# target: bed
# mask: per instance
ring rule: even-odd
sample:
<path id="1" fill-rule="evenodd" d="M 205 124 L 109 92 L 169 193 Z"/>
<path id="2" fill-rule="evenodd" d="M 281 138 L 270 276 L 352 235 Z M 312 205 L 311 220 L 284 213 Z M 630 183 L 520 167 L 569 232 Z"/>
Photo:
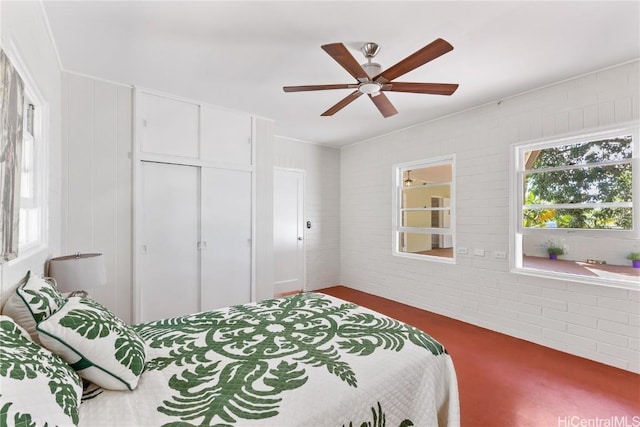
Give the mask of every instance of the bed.
<path id="1" fill-rule="evenodd" d="M 451 358 L 441 344 L 422 331 L 363 307 L 320 293 L 304 293 L 297 295 L 136 325 L 129 327 L 142 342 L 140 353 L 133 347 L 119 356 L 138 362 L 140 374 L 122 390 L 107 389 L 86 381 L 75 420 L 79 426 L 346 426 L 459 426 L 459 409 L 456 376 Z M 50 347 L 48 332 L 44 320 L 36 326 L 45 347 Z M 85 322 L 71 323 L 73 329 L 87 331 Z M 73 304 L 99 304 L 79 299 Z M 83 368 L 82 363 L 69 361 L 71 366 Z M 15 408 L 4 417 L 16 417 Z M 61 311 L 70 303 L 59 301 Z M 136 360 L 137 354 L 143 354 L 144 361 Z M 119 348 L 125 348 L 122 336 Z"/>

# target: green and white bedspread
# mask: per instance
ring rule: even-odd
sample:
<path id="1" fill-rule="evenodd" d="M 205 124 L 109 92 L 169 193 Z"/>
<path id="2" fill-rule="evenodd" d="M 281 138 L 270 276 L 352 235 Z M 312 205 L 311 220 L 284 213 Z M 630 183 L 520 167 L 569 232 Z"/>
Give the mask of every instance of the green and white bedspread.
<path id="1" fill-rule="evenodd" d="M 324 294 L 306 293 L 293 296 L 137 325 L 135 329 L 147 344 L 147 365 L 134 392 L 101 390 L 86 393 L 80 408 L 80 426 L 209 426 L 214 425 L 247 426 L 366 426 L 375 427 L 459 425 L 459 407 L 456 376 L 451 359 L 442 345 L 418 329 L 354 304 Z"/>

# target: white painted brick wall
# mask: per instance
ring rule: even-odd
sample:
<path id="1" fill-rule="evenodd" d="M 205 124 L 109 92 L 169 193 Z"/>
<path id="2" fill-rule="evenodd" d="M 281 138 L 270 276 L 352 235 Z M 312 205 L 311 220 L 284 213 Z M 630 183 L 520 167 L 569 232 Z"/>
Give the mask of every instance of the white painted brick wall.
<path id="1" fill-rule="evenodd" d="M 341 150 L 340 221 L 340 280 L 345 285 L 571 353 L 635 372 L 640 372 L 639 327 L 640 296 L 638 291 L 510 273 L 508 260 L 495 259 L 491 255 L 495 250 L 509 251 L 509 164 L 511 144 L 555 136 L 571 131 L 590 131 L 599 126 L 608 126 L 640 118 L 639 88 L 640 62 L 636 61 L 571 80 L 395 133 L 346 147 Z M 455 265 L 392 256 L 391 214 L 392 164 L 450 154 L 456 154 L 457 246 L 469 248 L 469 255 L 458 257 Z M 614 245 L 620 256 L 629 249 L 629 239 Z M 486 249 L 488 256 L 475 258 L 472 254 L 474 248 Z M 576 250 L 591 242 L 576 242 L 572 251 Z"/>

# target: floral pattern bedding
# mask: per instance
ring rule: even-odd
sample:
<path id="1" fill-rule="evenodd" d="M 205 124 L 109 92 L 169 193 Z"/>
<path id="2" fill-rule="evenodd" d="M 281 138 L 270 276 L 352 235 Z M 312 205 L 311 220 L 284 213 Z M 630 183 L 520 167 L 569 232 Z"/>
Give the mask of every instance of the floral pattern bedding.
<path id="1" fill-rule="evenodd" d="M 297 295 L 137 325 L 133 327 L 146 342 L 147 364 L 136 389 L 132 391 L 112 391 L 93 387 L 86 390 L 80 408 L 80 426 L 344 426 L 427 426 L 460 425 L 456 376 L 451 359 L 441 344 L 420 330 L 357 305 L 318 293 L 305 293 Z"/>

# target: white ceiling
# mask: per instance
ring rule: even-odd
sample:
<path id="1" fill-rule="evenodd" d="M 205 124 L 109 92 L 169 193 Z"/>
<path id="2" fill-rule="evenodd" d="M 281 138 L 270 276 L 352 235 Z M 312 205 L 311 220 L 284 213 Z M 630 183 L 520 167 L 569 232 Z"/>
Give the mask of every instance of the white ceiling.
<path id="1" fill-rule="evenodd" d="M 327 145 L 342 146 L 518 94 L 575 76 L 640 58 L 640 1 L 511 2 L 455 1 L 317 1 L 198 1 L 122 1 L 45 1 L 44 5 L 64 69 L 117 82 L 149 88 L 274 119 L 277 135 Z M 451 97 L 386 92 L 399 113 L 385 120 L 368 97 L 361 97 L 330 118 L 319 115 L 348 94 L 351 90 L 283 93 L 283 85 L 351 83 L 356 81 L 319 46 L 342 41 L 361 64 L 365 61 L 358 47 L 371 40 L 382 46 L 375 61 L 387 68 L 439 37 L 451 42 L 455 50 L 395 80 L 399 81 L 460 83 L 459 89 Z"/>

